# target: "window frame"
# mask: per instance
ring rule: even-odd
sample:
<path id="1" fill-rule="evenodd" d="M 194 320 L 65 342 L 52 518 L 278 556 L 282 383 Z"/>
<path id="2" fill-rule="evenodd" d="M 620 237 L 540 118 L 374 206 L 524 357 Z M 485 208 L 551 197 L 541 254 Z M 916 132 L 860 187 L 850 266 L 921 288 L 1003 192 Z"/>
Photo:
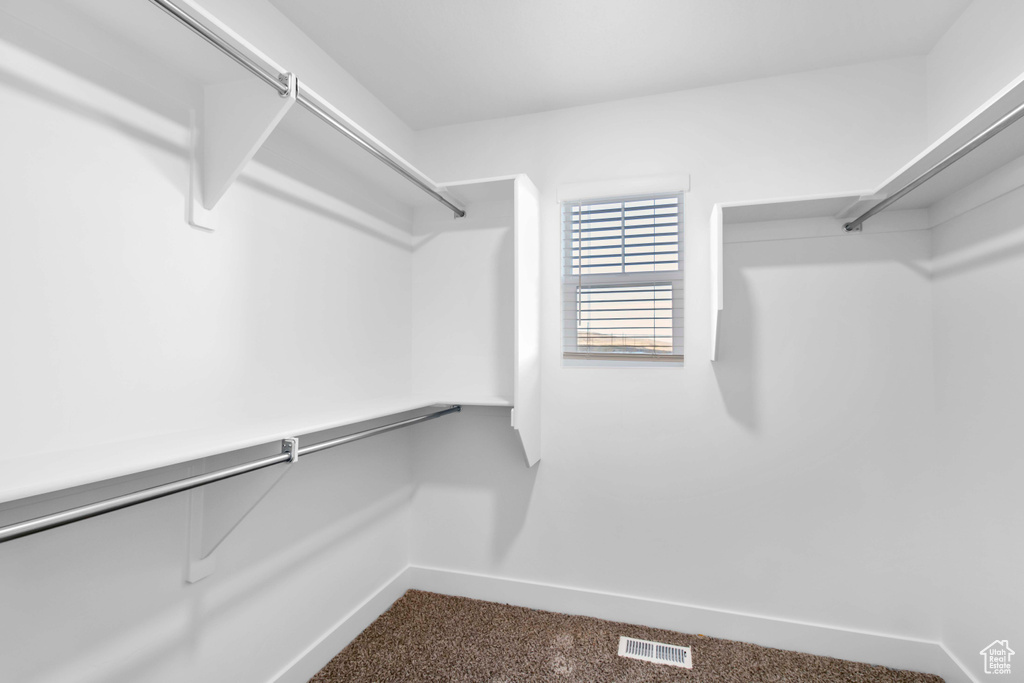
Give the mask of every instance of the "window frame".
<path id="1" fill-rule="evenodd" d="M 561 353 L 563 362 L 597 361 L 602 365 L 620 362 L 625 364 L 666 363 L 683 364 L 684 320 L 685 249 L 684 190 L 636 192 L 625 194 L 610 193 L 584 198 L 559 198 L 560 262 L 560 277 Z M 661 199 L 673 196 L 677 201 L 677 261 L 675 269 L 652 270 L 612 273 L 572 273 L 573 232 L 571 214 L 573 206 Z M 570 289 L 578 293 L 580 287 L 604 285 L 617 286 L 670 284 L 672 288 L 672 353 L 644 353 L 580 351 L 574 346 L 570 349 L 570 340 L 578 340 L 578 314 L 574 316 L 569 309 Z"/>

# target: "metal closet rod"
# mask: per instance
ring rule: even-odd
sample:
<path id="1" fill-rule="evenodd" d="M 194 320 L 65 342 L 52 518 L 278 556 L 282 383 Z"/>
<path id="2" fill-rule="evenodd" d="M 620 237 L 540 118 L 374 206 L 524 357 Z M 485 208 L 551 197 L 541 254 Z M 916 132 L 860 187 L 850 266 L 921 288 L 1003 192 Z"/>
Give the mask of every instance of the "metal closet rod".
<path id="1" fill-rule="evenodd" d="M 890 196 L 882 200 L 853 220 L 844 224 L 844 230 L 848 232 L 860 230 L 862 225 L 866 220 L 879 213 L 944 170 L 963 157 L 1019 120 L 1024 116 L 1024 102 L 976 136 Z"/>
<path id="2" fill-rule="evenodd" d="M 336 110 L 328 103 L 306 89 L 298 82 L 296 86 L 296 101 L 312 113 L 424 191 L 436 200 L 452 210 L 457 217 L 465 217 L 465 210 L 447 197 L 435 186 L 426 180 L 414 169 L 348 126 L 346 122 L 335 114 Z M 282 95 L 288 95 L 290 75 L 272 72 L 255 59 L 170 0 L 150 0 L 156 5 L 260 79 L 275 89 Z"/>
<path id="3" fill-rule="evenodd" d="M 297 461 L 299 457 L 461 411 L 461 405 L 453 405 L 431 413 L 360 431 L 352 434 L 298 448 L 298 439 L 286 439 L 282 441 L 282 452 L 262 459 L 179 480 L 14 524 L 0 527 L 0 543 L 19 538 L 132 506 L 282 463 Z"/>

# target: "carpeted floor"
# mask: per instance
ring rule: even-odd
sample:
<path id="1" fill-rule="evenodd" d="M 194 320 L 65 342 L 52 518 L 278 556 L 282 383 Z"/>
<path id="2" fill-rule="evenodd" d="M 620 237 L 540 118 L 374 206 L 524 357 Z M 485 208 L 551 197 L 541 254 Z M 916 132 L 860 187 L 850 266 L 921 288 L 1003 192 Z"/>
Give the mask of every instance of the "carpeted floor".
<path id="1" fill-rule="evenodd" d="M 707 637 L 497 604 L 412 590 L 403 596 L 315 676 L 309 683 L 537 683 L 554 681 L 562 683 L 654 683 L 680 681 L 699 683 L 943 683 L 938 676 L 902 671 Z M 689 670 L 617 657 L 619 635 L 692 647 L 693 668 Z"/>

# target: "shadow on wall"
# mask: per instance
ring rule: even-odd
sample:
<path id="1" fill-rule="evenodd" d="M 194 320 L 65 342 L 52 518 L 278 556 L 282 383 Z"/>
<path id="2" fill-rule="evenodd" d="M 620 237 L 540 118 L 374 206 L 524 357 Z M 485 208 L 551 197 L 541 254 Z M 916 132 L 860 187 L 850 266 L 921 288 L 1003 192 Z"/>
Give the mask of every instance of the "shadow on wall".
<path id="1" fill-rule="evenodd" d="M 463 412 L 450 422 L 437 421 L 417 426 L 414 438 L 414 478 L 417 488 L 413 505 L 414 545 L 412 562 L 435 566 L 471 559 L 499 562 L 508 554 L 524 527 L 541 463 L 529 469 L 520 439 L 510 425 L 509 408 L 464 407 Z"/>
<path id="2" fill-rule="evenodd" d="M 188 494 L 180 494 L 0 545 L 0 601 L 17 619 L 0 620 L 0 631 L 12 657 L 0 669 L 13 680 L 32 681 L 79 680 L 85 682 L 151 680 L 155 671 L 184 671 L 202 655 L 218 626 L 236 619 L 247 609 L 265 609 L 267 623 L 290 616 L 278 613 L 285 595 L 291 612 L 334 606 L 334 620 L 364 598 L 362 581 L 374 587 L 404 565 L 405 519 L 411 495 L 408 433 L 395 432 L 303 457 L 217 550 L 217 571 L 196 585 L 184 582 L 188 532 Z M 246 477 L 257 487 L 259 478 L 248 475 L 205 487 L 212 496 L 246 486 Z M 338 590 L 334 576 L 346 577 L 353 590 Z M 52 658 L 54 643 L 68 644 L 61 658 Z M 396 565 L 362 569 L 377 562 Z M 316 626 L 314 616 L 303 619 Z M 50 638 L 37 638 L 45 630 Z"/>
<path id="3" fill-rule="evenodd" d="M 51 87 L 54 75 L 51 66 L 65 72 L 62 82 L 80 80 L 129 100 L 158 116 L 184 124 L 188 122 L 188 109 L 193 106 L 200 91 L 195 84 L 191 84 L 169 65 L 139 55 L 139 46 L 103 28 L 83 10 L 84 4 L 61 3 L 7 3 L 3 9 L 4 19 L 0 21 L 0 40 L 24 50 L 48 64 L 40 69 L 25 69 L 20 56 L 8 53 L 0 64 L 4 70 L 34 83 L 38 78 L 40 88 Z M 123 112 L 111 112 L 114 117 Z M 8 46 L 0 44 L 6 52 Z"/>
<path id="4" fill-rule="evenodd" d="M 1021 228 L 1024 211 L 1024 187 L 1019 187 L 963 215 L 952 219 L 942 226 L 935 227 L 936 246 L 932 268 L 932 277 L 936 280 L 959 275 L 1014 259 L 1024 254 L 1024 232 Z M 1019 165 L 1024 163 L 1023 159 L 1015 163 Z"/>
<path id="5" fill-rule="evenodd" d="M 752 300 L 748 279 L 741 269 L 734 265 L 730 267 L 731 260 L 725 259 L 725 280 L 729 288 L 725 292 L 725 306 L 719 315 L 717 360 L 712 365 L 718 387 L 727 411 L 735 420 L 752 432 L 756 432 L 758 427 L 757 401 L 756 334 L 757 328 L 756 313 Z"/>
<path id="6" fill-rule="evenodd" d="M 0 83 L 41 103 L 141 143 L 137 150 L 139 161 L 157 169 L 171 187 L 177 188 L 182 196 L 181 214 L 184 220 L 189 184 L 188 172 L 190 112 L 201 108 L 200 84 L 187 82 L 164 65 L 137 59 L 133 68 L 145 74 L 144 81 L 138 73 L 127 74 L 113 69 L 102 59 L 12 19 L 10 30 L 0 21 Z M 281 126 L 282 132 L 273 133 L 257 157 L 258 164 L 297 182 L 288 187 L 266 180 L 251 164 L 237 181 L 301 209 L 354 228 L 406 250 L 411 249 L 406 236 L 411 218 L 401 206 L 367 184 L 356 171 L 313 147 L 297 135 L 293 126 Z M 116 36 L 100 32 L 96 42 L 118 56 Z M 333 136 L 325 130 L 324 139 L 333 142 Z"/>
<path id="7" fill-rule="evenodd" d="M 724 308 L 720 314 L 718 333 L 718 360 L 712 365 L 726 409 L 735 420 L 754 433 L 761 430 L 770 399 L 813 408 L 823 402 L 845 402 L 864 388 L 864 378 L 878 376 L 879 369 L 868 360 L 907 343 L 902 334 L 908 313 L 926 313 L 920 298 L 930 276 L 928 236 L 923 230 L 725 243 L 724 248 Z M 885 377 L 874 384 L 885 384 Z"/>
<path id="8" fill-rule="evenodd" d="M 185 158 L 187 150 L 183 143 L 184 135 L 171 131 L 169 126 L 150 117 L 135 117 L 125 112 L 112 111 L 110 107 L 99 106 L 69 92 L 64 88 L 47 87 L 10 70 L 5 64 L 0 70 L 0 83 L 48 105 L 135 139 L 144 145 L 143 150 L 153 149 Z M 170 183 L 181 186 L 187 179 L 183 178 L 179 168 L 166 163 L 166 155 L 156 154 L 147 154 L 148 159 Z M 185 112 L 184 108 L 179 108 L 178 114 Z"/>

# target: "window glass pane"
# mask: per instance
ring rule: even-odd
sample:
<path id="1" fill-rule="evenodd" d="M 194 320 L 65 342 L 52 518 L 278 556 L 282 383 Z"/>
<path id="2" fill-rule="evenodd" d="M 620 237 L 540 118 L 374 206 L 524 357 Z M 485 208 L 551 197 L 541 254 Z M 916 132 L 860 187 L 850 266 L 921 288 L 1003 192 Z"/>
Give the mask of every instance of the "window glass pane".
<path id="1" fill-rule="evenodd" d="M 576 343 L 578 353 L 620 353 L 671 354 L 673 350 L 673 290 L 671 282 L 632 285 L 600 285 L 580 286 L 576 287 Z"/>
<path id="2" fill-rule="evenodd" d="M 563 351 L 566 358 L 621 359 L 652 359 L 674 361 L 682 359 L 683 304 L 681 253 L 681 194 L 562 203 L 563 267 Z"/>

